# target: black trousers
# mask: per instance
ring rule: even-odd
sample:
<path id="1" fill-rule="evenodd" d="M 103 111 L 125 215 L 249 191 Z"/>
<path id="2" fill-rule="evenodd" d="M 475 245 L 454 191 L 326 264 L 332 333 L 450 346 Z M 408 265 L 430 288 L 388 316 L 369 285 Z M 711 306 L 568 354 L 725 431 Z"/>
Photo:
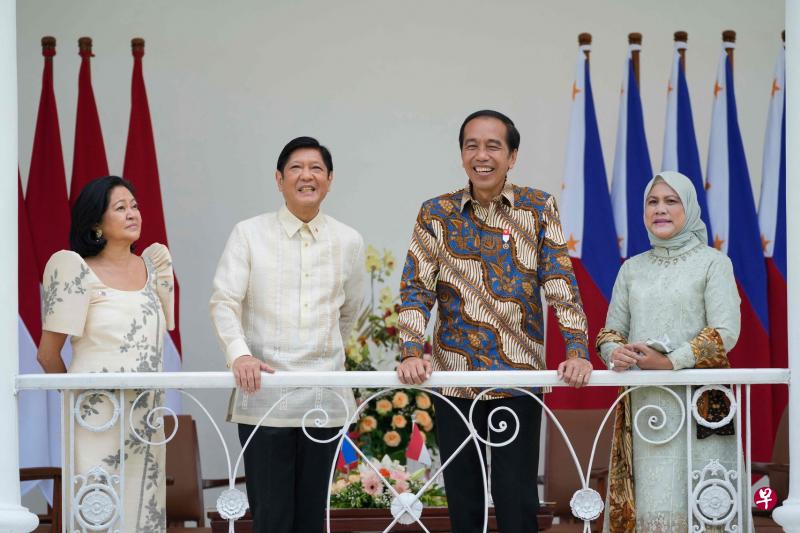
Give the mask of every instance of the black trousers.
<path id="1" fill-rule="evenodd" d="M 502 433 L 491 432 L 487 438 L 488 416 L 497 407 L 508 407 L 519 417 L 519 434 L 512 442 L 504 446 L 491 448 L 491 490 L 499 531 L 503 533 L 529 533 L 538 531 L 537 517 L 539 504 L 537 487 L 541 406 L 529 395 L 495 400 L 478 401 L 475 406 L 473 420 L 479 436 L 494 443 L 504 442 L 512 437 L 516 424 L 512 416 L 505 410 L 496 411 L 491 423 L 496 428 L 505 420 L 509 429 Z M 443 472 L 453 533 L 483 533 L 485 501 L 483 479 L 480 462 L 473 442 L 468 442 Z M 434 397 L 438 438 L 443 464 L 468 436 L 468 430 L 459 415 L 440 398 Z M 468 420 L 472 400 L 448 397 Z M 486 462 L 485 445 L 479 442 L 481 451 Z"/>
<path id="2" fill-rule="evenodd" d="M 323 531 L 329 478 L 334 459 L 337 441 L 326 444 L 317 443 L 309 439 L 300 427 L 270 427 L 260 426 L 243 453 L 248 501 L 253 519 L 253 533 L 317 533 Z M 310 435 L 317 439 L 331 439 L 340 428 L 307 428 Z M 252 425 L 238 424 L 239 441 L 243 446 L 253 429 Z"/>

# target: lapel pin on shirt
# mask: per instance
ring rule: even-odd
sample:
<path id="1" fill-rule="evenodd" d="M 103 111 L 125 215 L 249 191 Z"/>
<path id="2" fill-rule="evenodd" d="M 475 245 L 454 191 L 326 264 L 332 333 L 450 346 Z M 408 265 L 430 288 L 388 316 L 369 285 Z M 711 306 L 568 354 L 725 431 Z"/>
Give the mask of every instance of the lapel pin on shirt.
<path id="1" fill-rule="evenodd" d="M 508 243 L 510 239 L 510 230 L 508 229 L 503 229 L 502 235 L 503 247 L 504 249 L 508 249 L 509 247 Z"/>

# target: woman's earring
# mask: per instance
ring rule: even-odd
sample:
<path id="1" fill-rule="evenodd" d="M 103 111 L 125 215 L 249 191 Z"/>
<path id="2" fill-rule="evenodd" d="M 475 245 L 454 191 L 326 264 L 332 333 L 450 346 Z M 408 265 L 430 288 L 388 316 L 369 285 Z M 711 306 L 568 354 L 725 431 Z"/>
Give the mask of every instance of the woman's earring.
<path id="1" fill-rule="evenodd" d="M 99 240 L 101 239 L 103 234 L 102 229 L 98 228 L 96 228 L 94 233 L 97 240 Z"/>

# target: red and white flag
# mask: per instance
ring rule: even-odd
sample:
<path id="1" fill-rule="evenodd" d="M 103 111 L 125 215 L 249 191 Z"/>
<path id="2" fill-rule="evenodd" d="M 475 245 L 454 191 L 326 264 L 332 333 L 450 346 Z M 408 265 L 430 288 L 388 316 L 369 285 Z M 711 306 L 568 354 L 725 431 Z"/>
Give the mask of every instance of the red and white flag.
<path id="1" fill-rule="evenodd" d="M 44 59 L 42 87 L 26 193 L 23 203 L 21 181 L 19 185 L 19 251 L 20 373 L 38 373 L 42 371 L 35 358 L 37 344 L 41 335 L 40 296 L 39 282 L 48 258 L 57 251 L 69 248 L 68 235 L 71 220 L 70 216 L 56 102 L 53 87 L 53 60 L 56 41 L 51 37 L 43 37 L 42 52 Z M 60 465 L 60 431 L 61 427 L 59 394 L 53 391 L 39 396 L 23 393 L 20 397 L 20 420 L 45 419 L 47 424 L 20 424 L 22 464 L 28 466 Z M 71 351 L 68 343 L 61 354 L 67 365 L 71 361 Z M 52 493 L 46 483 L 39 483 L 47 499 Z"/>
<path id="2" fill-rule="evenodd" d="M 69 207 L 57 108 L 53 86 L 53 63 L 52 59 L 55 54 L 55 38 L 45 36 L 42 40 L 42 52 L 44 59 L 42 87 L 25 198 L 39 274 L 44 272 L 44 267 L 52 254 L 63 249 L 69 249 L 70 208 Z"/>
<path id="3" fill-rule="evenodd" d="M 91 80 L 91 59 L 94 55 L 92 51 L 92 38 L 82 36 L 79 40 L 79 53 L 81 60 L 78 83 L 78 93 L 72 175 L 70 186 L 70 206 L 74 204 L 80 192 L 86 184 L 99 177 L 107 176 L 109 172 L 102 133 Z"/>
<path id="4" fill-rule="evenodd" d="M 37 347 L 41 334 L 40 292 L 38 270 L 23 197 L 21 181 L 18 176 L 18 246 L 19 362 L 19 374 L 37 374 L 43 372 L 36 359 Z M 49 428 L 48 424 L 34 423 L 19 423 L 20 467 L 35 467 L 51 465 Z M 48 396 L 46 391 L 20 391 L 18 400 L 20 421 L 41 420 L 44 413 L 48 413 Z M 22 485 L 23 495 L 41 483 L 41 482 L 27 482 Z M 50 487 L 41 487 L 42 492 L 46 497 L 52 494 Z"/>
<path id="5" fill-rule="evenodd" d="M 412 421 L 412 430 L 411 435 L 406 452 L 406 457 L 408 460 L 417 462 L 428 467 L 431 467 L 431 457 L 428 450 L 422 433 L 416 423 Z M 407 470 L 411 471 L 411 467 Z"/>
<path id="6" fill-rule="evenodd" d="M 139 207 L 143 220 L 141 237 L 137 244 L 138 250 L 144 250 L 151 244 L 157 242 L 168 246 L 155 144 L 142 68 L 142 58 L 144 54 L 144 40 L 136 38 L 132 40 L 133 66 L 130 121 L 124 165 L 123 176 L 132 182 L 136 188 Z M 179 289 L 177 275 L 175 281 L 175 329 L 166 337 L 163 357 L 164 363 L 164 371 L 179 371 L 181 367 L 181 343 L 179 325 Z M 180 395 L 175 391 L 167 391 L 167 402 L 174 410 L 180 407 Z"/>

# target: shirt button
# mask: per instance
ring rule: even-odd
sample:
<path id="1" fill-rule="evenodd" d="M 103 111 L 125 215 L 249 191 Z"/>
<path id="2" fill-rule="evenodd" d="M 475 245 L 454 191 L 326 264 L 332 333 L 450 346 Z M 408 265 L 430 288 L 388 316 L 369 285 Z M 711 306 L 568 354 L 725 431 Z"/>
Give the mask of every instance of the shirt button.
<path id="1" fill-rule="evenodd" d="M 304 243 L 303 245 L 304 247 L 308 247 L 309 245 L 308 243 Z"/>
<path id="2" fill-rule="evenodd" d="M 304 273 L 304 277 L 308 278 L 310 275 L 309 273 Z"/>

